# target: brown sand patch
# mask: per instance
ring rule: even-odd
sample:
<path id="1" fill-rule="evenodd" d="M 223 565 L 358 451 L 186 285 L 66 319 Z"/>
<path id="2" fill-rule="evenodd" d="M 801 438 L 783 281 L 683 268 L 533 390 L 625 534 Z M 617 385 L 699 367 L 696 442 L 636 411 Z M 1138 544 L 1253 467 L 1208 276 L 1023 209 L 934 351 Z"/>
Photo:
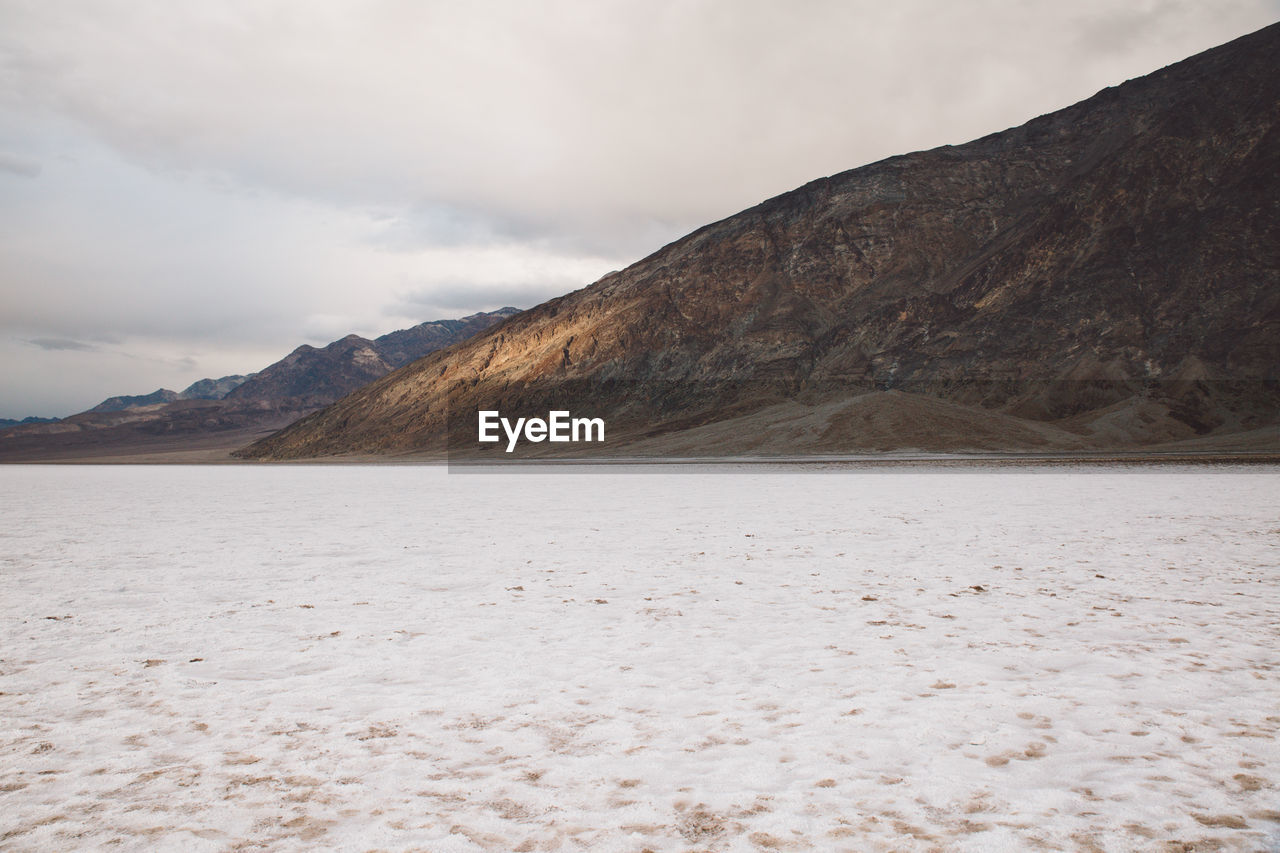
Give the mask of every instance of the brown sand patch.
<path id="1" fill-rule="evenodd" d="M 1247 828 L 1248 824 L 1244 817 L 1237 815 L 1207 815 L 1193 814 L 1192 816 L 1200 823 L 1205 826 L 1231 828 L 1238 829 Z"/>

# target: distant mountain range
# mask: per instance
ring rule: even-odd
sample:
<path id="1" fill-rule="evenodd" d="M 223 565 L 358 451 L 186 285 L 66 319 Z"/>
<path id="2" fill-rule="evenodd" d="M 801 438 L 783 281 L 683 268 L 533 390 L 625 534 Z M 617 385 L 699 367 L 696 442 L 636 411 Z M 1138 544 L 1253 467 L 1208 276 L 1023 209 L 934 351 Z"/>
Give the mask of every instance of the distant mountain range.
<path id="1" fill-rule="evenodd" d="M 10 427 L 31 424 L 50 423 L 57 422 L 59 418 L 48 418 L 32 416 L 20 420 L 16 419 L 0 418 L 0 429 L 5 429 Z"/>
<path id="2" fill-rule="evenodd" d="M 236 375 L 213 379 L 200 379 L 181 392 L 176 392 L 163 388 L 149 394 L 143 395 L 110 397 L 88 411 L 97 413 L 106 412 L 114 412 L 189 399 L 210 400 L 220 400 L 250 377 Z"/>
<path id="3" fill-rule="evenodd" d="M 0 431 L 0 458 L 13 460 L 145 453 L 151 450 L 179 451 L 185 448 L 235 447 L 257 435 L 276 430 L 306 413 L 326 405 L 413 360 L 456 343 L 519 312 L 509 307 L 456 319 L 431 321 L 370 340 L 352 334 L 321 348 L 304 345 L 255 374 L 199 380 L 180 392 L 164 389 L 143 395 L 110 397 L 88 411 L 62 419 L 28 419 Z"/>
<path id="4" fill-rule="evenodd" d="M 898 449 L 1116 452 L 1138 449 L 1280 448 L 1280 27 L 1275 25 L 1022 125 L 963 145 L 898 156 L 814 182 L 694 232 L 620 272 L 522 313 L 503 324 L 396 371 L 242 451 L 247 458 L 287 459 L 336 454 L 475 449 L 475 412 L 486 408 L 516 415 L 563 409 L 608 420 L 613 452 L 694 456 L 745 453 L 852 453 Z M 543 444 L 535 449 L 588 453 L 592 448 Z"/>

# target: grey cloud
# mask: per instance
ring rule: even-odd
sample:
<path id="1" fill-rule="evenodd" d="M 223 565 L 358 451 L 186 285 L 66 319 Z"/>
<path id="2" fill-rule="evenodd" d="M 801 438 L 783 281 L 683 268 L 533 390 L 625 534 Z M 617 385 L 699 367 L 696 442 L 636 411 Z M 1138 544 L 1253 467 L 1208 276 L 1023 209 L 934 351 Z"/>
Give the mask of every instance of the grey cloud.
<path id="1" fill-rule="evenodd" d="M 72 339 L 53 337 L 39 337 L 27 339 L 27 343 L 47 351 L 95 351 L 99 348 L 95 345 Z"/>
<path id="2" fill-rule="evenodd" d="M 628 235 L 655 222 L 682 229 L 721 217 L 811 179 L 903 151 L 965 141 L 1068 103 L 1271 21 L 1274 1 L 1231 0 L 1211 5 L 1152 0 L 1135 13 L 1130 2 L 1083 0 L 1070 4 L 904 0 L 894 4 L 816 0 L 801 6 L 734 0 L 586 3 L 563 0 L 462 4 L 391 1 L 370 5 L 317 1 L 273 4 L 231 0 L 213 17 L 161 0 L 9 5 L 0 50 L 17 57 L 5 101 L 60 111 L 131 157 L 155 167 L 218 173 L 245 184 L 338 203 L 410 208 L 420 203 L 482 213 L 481 221 L 437 222 L 427 231 L 440 240 L 489 239 L 488 229 L 540 239 L 626 245 Z"/>
<path id="3" fill-rule="evenodd" d="M 0 151 L 0 172 L 27 178 L 37 177 L 41 172 L 41 165 L 38 161 L 20 156 L 6 151 Z"/>
<path id="4" fill-rule="evenodd" d="M 553 251 L 575 254 L 638 258 L 706 223 L 694 218 L 676 222 L 636 214 L 628 215 L 601 214 L 596 216 L 561 214 L 562 221 L 557 223 L 524 215 L 467 208 L 453 205 L 417 203 L 397 214 L 383 217 L 380 230 L 369 240 L 371 246 L 394 252 L 414 252 L 429 247 L 524 244 L 541 246 Z"/>
<path id="5" fill-rule="evenodd" d="M 511 223 L 494 214 L 455 205 L 425 202 L 420 202 L 411 205 L 399 213 L 382 217 L 381 229 L 370 241 L 372 245 L 391 251 L 413 252 L 427 246 L 458 246 L 504 242 L 518 235 Z"/>
<path id="6" fill-rule="evenodd" d="M 527 308 L 584 286 L 590 282 L 554 280 L 523 284 L 447 282 L 426 287 L 403 295 L 385 310 L 385 314 L 396 316 L 418 316 L 424 307 L 470 313 L 479 310 L 490 310 L 502 307 Z"/>
<path id="7" fill-rule="evenodd" d="M 50 352 L 109 352 L 115 357 L 160 363 L 187 370 L 195 370 L 198 366 L 197 360 L 191 356 L 169 357 L 158 357 L 151 354 L 131 352 L 127 346 L 117 346 L 107 350 L 97 344 L 68 338 L 56 337 L 34 337 L 25 339 L 25 343 Z M 108 343 L 121 344 L 118 340 L 102 341 Z"/>

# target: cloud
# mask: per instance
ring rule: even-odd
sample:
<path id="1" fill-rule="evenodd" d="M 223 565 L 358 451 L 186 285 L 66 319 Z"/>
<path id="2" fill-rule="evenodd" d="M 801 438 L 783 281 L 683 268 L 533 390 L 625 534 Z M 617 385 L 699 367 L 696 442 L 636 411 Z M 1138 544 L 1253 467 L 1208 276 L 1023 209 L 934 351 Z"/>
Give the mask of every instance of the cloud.
<path id="1" fill-rule="evenodd" d="M 547 300 L 584 286 L 583 282 L 566 279 L 553 279 L 526 283 L 444 282 L 404 295 L 387 313 L 402 317 L 406 311 L 420 310 L 424 307 L 446 310 L 455 310 L 467 313 L 504 307 L 528 308 Z"/>
<path id="2" fill-rule="evenodd" d="M 95 351 L 99 348 L 95 345 L 71 339 L 41 337 L 28 339 L 27 343 L 48 351 Z"/>
<path id="3" fill-rule="evenodd" d="M 335 203 L 382 206 L 397 211 L 466 211 L 460 234 L 512 233 L 603 247 L 616 244 L 639 225 L 679 233 L 820 176 L 908 150 L 967 140 L 1075 101 L 1123 77 L 1139 75 L 1271 20 L 1275 5 L 1259 0 L 1196 4 L 1167 0 L 1085 0 L 1070 4 L 949 3 L 903 0 L 893 5 L 819 0 L 796 7 L 750 0 L 525 3 L 507 0 L 476 4 L 392 0 L 371 4 L 243 0 L 194 6 L 158 0 L 102 0 L 93 3 L 7 4 L 1 49 L 11 58 L 3 100 L 67 115 L 131 158 L 155 167 L 218 173 L 242 184 Z M 436 221 L 429 230 L 446 240 L 459 238 L 458 223 Z"/>
<path id="4" fill-rule="evenodd" d="M 39 176 L 42 167 L 38 161 L 0 150 L 0 172 L 22 177 L 31 178 Z"/>
<path id="5" fill-rule="evenodd" d="M 410 256 L 394 255 L 398 258 L 411 257 L 418 271 L 403 277 L 384 303 L 383 316 L 414 324 L 429 319 L 441 319 L 508 306 L 527 308 L 554 297 L 587 286 L 609 272 L 626 265 L 626 257 L 567 254 L 534 241 L 498 243 L 487 246 L 457 246 L 419 250 Z"/>

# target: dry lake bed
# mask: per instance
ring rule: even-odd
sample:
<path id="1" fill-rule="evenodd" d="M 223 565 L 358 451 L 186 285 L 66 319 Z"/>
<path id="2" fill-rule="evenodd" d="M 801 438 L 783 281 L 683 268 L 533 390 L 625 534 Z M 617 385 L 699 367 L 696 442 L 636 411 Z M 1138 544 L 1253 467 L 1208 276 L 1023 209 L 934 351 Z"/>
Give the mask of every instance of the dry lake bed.
<path id="1" fill-rule="evenodd" d="M 1280 850 L 1280 469 L 1269 466 L 796 467 L 755 465 L 460 473 L 428 466 L 3 467 L 0 476 L 0 849 L 15 850 L 755 851 L 760 850 Z"/>

